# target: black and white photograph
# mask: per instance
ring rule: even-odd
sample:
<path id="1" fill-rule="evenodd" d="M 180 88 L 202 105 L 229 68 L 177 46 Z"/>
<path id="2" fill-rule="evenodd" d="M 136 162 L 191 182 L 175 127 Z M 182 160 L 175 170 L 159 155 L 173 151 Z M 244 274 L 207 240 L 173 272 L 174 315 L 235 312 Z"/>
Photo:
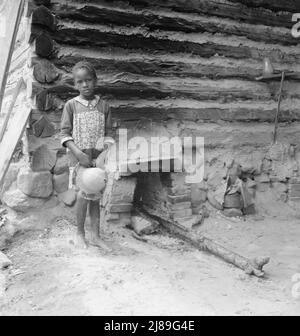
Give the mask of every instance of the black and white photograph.
<path id="1" fill-rule="evenodd" d="M 103 332 L 115 332 L 163 334 L 173 332 L 201 332 L 198 317 L 225 316 L 300 316 L 300 0 L 0 0 L 0 316 L 95 316 L 105 318 L 99 328 Z"/>

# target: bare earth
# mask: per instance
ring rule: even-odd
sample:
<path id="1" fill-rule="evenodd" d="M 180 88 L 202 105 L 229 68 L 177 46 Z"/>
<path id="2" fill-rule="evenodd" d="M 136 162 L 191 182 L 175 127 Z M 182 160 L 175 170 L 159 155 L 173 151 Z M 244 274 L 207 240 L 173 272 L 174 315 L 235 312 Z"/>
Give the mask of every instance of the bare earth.
<path id="1" fill-rule="evenodd" d="M 240 270 L 208 254 L 198 251 L 179 240 L 162 233 L 158 233 L 149 237 L 147 243 L 136 240 L 128 229 L 117 227 L 106 228 L 104 237 L 114 251 L 108 255 L 94 247 L 84 250 L 76 249 L 72 242 L 76 228 L 65 209 L 56 209 L 46 214 L 32 216 L 29 220 L 35 221 L 35 229 L 18 235 L 5 253 L 13 262 L 13 266 L 5 272 L 6 280 L 6 292 L 0 299 L 0 315 L 233 315 L 300 315 L 300 299 L 292 296 L 292 276 L 300 271 L 300 223 L 296 218 L 291 221 L 268 218 L 260 221 L 249 218 L 245 221 L 225 219 L 219 215 L 212 216 L 198 229 L 214 239 L 245 256 L 267 255 L 271 256 L 271 262 L 266 267 L 266 278 L 260 279 L 246 275 Z"/>

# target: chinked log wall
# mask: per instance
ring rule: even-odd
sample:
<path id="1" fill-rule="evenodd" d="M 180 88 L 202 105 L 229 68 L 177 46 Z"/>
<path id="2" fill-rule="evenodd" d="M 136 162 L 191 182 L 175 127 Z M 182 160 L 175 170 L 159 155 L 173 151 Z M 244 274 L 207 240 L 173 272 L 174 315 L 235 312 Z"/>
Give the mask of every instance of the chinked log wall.
<path id="1" fill-rule="evenodd" d="M 33 93 L 36 97 L 36 108 L 32 114 L 32 124 L 44 114 L 54 124 L 58 133 L 62 108 L 65 101 L 76 94 L 71 77 L 71 68 L 77 61 L 85 59 L 93 63 L 99 75 L 98 93 L 108 98 L 113 108 L 113 118 L 132 127 L 141 119 L 152 120 L 161 124 L 173 135 L 204 135 L 207 148 L 233 150 L 232 156 L 252 154 L 254 149 L 263 154 L 265 149 L 271 142 L 274 117 L 277 106 L 278 81 L 267 84 L 255 81 L 255 77 L 261 74 L 263 58 L 269 57 L 276 70 L 291 70 L 300 73 L 300 42 L 291 35 L 293 13 L 300 12 L 300 3 L 295 1 L 267 0 L 170 0 L 78 1 L 54 0 L 45 2 L 33 16 L 32 38 L 37 56 L 33 61 L 36 80 L 33 84 Z M 290 80 L 286 82 L 280 118 L 281 126 L 278 140 L 297 144 L 300 117 L 300 84 L 298 80 Z M 54 23 L 50 14 L 56 16 Z"/>

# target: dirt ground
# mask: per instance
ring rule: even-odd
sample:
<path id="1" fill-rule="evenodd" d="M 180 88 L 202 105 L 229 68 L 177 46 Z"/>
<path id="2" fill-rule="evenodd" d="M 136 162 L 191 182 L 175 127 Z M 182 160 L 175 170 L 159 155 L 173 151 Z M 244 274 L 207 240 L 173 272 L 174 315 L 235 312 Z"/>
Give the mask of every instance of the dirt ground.
<path id="1" fill-rule="evenodd" d="M 37 214 L 27 219 L 34 222 L 34 229 L 18 234 L 5 252 L 12 261 L 14 265 L 5 271 L 6 281 L 6 291 L 0 299 L 0 315 L 191 315 L 300 315 L 300 299 L 292 296 L 293 274 L 300 273 L 300 222 L 296 219 L 291 221 L 271 218 L 260 220 L 249 218 L 245 221 L 237 219 L 226 219 L 217 214 L 213 215 L 198 229 L 223 244 L 246 256 L 267 255 L 271 256 L 271 261 L 266 267 L 266 277 L 262 279 L 247 275 L 242 271 L 208 254 L 198 251 L 189 245 L 162 232 L 149 236 L 147 243 L 136 240 L 128 229 L 120 227 L 105 228 L 104 238 L 113 249 L 113 253 L 105 254 L 94 246 L 86 250 L 78 250 L 72 243 L 75 231 L 74 223 L 66 209 L 55 209 L 46 214 Z"/>

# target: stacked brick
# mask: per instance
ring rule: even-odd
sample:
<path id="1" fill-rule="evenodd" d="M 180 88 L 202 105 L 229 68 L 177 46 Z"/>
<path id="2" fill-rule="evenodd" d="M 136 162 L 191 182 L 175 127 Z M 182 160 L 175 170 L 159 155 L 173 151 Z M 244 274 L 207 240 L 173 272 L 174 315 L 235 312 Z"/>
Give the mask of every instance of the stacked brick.
<path id="1" fill-rule="evenodd" d="M 291 178 L 289 182 L 289 201 L 292 202 L 300 202 L 300 178 Z"/>
<path id="2" fill-rule="evenodd" d="M 166 185 L 168 206 L 170 218 L 174 220 L 187 220 L 191 219 L 192 215 L 192 211 L 191 186 L 185 183 L 185 177 L 186 177 L 184 173 L 170 173 L 163 181 L 165 187 Z"/>
<path id="3" fill-rule="evenodd" d="M 108 175 L 108 180 L 102 203 L 104 214 L 103 219 L 104 217 L 108 224 L 121 223 L 126 224 L 131 221 L 131 211 L 133 206 L 135 187 L 137 182 L 135 177 L 123 177 L 122 179 L 116 180 L 114 172 Z"/>

